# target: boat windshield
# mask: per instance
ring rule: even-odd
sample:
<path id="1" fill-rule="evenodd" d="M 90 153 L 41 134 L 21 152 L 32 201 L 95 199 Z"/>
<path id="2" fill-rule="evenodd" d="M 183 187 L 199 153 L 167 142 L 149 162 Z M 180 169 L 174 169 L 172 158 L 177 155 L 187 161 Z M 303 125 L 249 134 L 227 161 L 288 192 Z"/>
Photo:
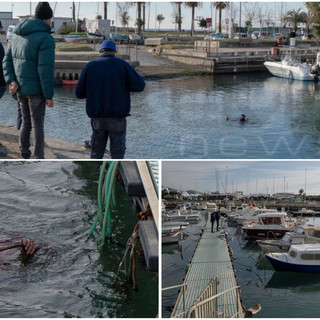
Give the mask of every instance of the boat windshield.
<path id="1" fill-rule="evenodd" d="M 290 237 L 290 234 L 288 233 L 286 233 L 282 239 L 282 240 L 286 242 L 289 241 Z"/>
<path id="2" fill-rule="evenodd" d="M 269 224 L 276 224 L 280 225 L 281 223 L 281 217 L 263 217 L 262 219 L 261 217 L 262 224 L 266 225 Z"/>

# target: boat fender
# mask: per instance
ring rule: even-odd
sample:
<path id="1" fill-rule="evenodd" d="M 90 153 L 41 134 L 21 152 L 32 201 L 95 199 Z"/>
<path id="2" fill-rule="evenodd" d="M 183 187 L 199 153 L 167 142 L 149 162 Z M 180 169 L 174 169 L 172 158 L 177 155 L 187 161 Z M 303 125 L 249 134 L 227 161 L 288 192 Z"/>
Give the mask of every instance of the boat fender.
<path id="1" fill-rule="evenodd" d="M 245 310 L 245 317 L 247 317 L 257 314 L 261 309 L 261 305 L 259 304 L 257 304 L 253 306 L 247 310 Z"/>

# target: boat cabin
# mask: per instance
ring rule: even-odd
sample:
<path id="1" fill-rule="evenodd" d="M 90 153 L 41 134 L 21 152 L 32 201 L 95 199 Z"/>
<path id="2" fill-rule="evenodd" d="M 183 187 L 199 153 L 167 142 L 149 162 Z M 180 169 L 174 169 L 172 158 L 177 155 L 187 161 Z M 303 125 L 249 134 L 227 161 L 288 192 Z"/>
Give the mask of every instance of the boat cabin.
<path id="1" fill-rule="evenodd" d="M 305 261 L 318 261 L 320 264 L 320 245 L 318 244 L 305 244 L 301 245 L 296 245 L 298 246 L 293 245 L 291 246 L 289 251 L 288 253 L 291 258 L 294 259 Z"/>
<path id="2" fill-rule="evenodd" d="M 272 212 L 268 213 L 263 213 L 258 215 L 259 224 L 266 225 L 285 225 L 285 219 L 287 216 L 287 214 L 282 212 Z"/>

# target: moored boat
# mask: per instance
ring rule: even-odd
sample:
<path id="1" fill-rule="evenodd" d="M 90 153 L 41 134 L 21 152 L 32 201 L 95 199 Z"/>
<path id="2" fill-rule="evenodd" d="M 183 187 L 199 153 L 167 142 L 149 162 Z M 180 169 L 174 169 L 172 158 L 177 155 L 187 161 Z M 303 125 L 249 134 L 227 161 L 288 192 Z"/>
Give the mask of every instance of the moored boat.
<path id="1" fill-rule="evenodd" d="M 170 232 L 169 231 L 167 232 L 162 231 L 162 244 L 167 244 L 176 243 L 183 239 L 183 233 L 182 228 L 181 230 Z"/>
<path id="2" fill-rule="evenodd" d="M 60 80 L 62 81 L 62 85 L 67 86 L 76 86 L 78 82 L 78 80 Z"/>
<path id="3" fill-rule="evenodd" d="M 300 80 L 305 81 L 312 81 L 317 80 L 318 76 L 317 72 L 313 71 L 314 66 L 306 63 L 302 63 L 300 58 L 292 49 L 288 49 L 283 55 L 280 61 L 266 61 L 264 64 L 270 73 L 275 76 L 284 78 Z M 317 58 L 317 66 L 318 64 L 318 56 Z"/>
<path id="4" fill-rule="evenodd" d="M 176 211 L 178 212 L 173 214 L 165 213 L 162 218 L 164 222 L 165 221 L 199 221 L 200 219 L 200 215 L 198 214 L 181 214 L 179 210 Z"/>
<path id="5" fill-rule="evenodd" d="M 320 244 L 320 228 L 312 226 L 299 226 L 292 232 L 287 232 L 282 239 L 268 240 L 258 240 L 257 242 L 260 247 L 264 253 L 273 252 L 284 252 L 288 251 L 291 245 L 302 244 L 309 244 L 316 243 Z"/>
<path id="6" fill-rule="evenodd" d="M 320 244 L 302 244 L 300 245 L 291 245 L 289 252 L 275 253 L 268 253 L 265 255 L 272 265 L 276 271 L 290 271 L 299 272 L 316 273 L 320 273 Z"/>
<path id="7" fill-rule="evenodd" d="M 66 35 L 64 39 L 65 39 L 65 42 L 71 42 L 81 39 L 87 39 L 88 37 L 88 35 Z"/>
<path id="8" fill-rule="evenodd" d="M 276 212 L 274 213 L 263 213 L 258 215 L 258 223 L 254 221 L 254 222 L 248 224 L 243 226 L 242 229 L 245 234 L 248 238 L 257 239 L 277 239 L 282 238 L 285 234 L 287 232 L 293 231 L 297 226 L 297 222 L 291 221 L 286 220 L 287 216 L 286 212 Z"/>

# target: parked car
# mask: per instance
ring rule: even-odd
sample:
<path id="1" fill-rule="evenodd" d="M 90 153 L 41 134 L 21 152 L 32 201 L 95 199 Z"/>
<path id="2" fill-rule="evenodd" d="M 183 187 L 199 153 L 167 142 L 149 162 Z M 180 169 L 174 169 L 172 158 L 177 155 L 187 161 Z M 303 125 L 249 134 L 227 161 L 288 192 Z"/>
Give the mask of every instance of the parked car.
<path id="1" fill-rule="evenodd" d="M 274 39 L 279 39 L 281 37 L 285 38 L 284 37 L 282 33 L 274 33 L 272 37 Z"/>
<path id="2" fill-rule="evenodd" d="M 216 40 L 223 39 L 227 38 L 222 34 L 218 33 L 212 33 L 210 34 L 205 36 L 204 39 L 207 40 Z"/>
<path id="3" fill-rule="evenodd" d="M 251 38 L 253 39 L 257 39 L 261 38 L 261 33 L 258 31 L 254 31 L 253 33 L 252 31 Z"/>
<path id="4" fill-rule="evenodd" d="M 130 42 L 139 44 L 144 43 L 144 37 L 140 35 L 136 34 L 132 34 L 134 35 L 129 35 Z"/>
<path id="5" fill-rule="evenodd" d="M 7 37 L 7 42 L 10 42 L 12 39 L 13 32 L 15 27 L 15 25 L 9 25 L 7 30 L 6 39 Z"/>
<path id="6" fill-rule="evenodd" d="M 236 33 L 234 36 L 235 39 L 246 38 L 248 37 L 247 33 Z"/>

